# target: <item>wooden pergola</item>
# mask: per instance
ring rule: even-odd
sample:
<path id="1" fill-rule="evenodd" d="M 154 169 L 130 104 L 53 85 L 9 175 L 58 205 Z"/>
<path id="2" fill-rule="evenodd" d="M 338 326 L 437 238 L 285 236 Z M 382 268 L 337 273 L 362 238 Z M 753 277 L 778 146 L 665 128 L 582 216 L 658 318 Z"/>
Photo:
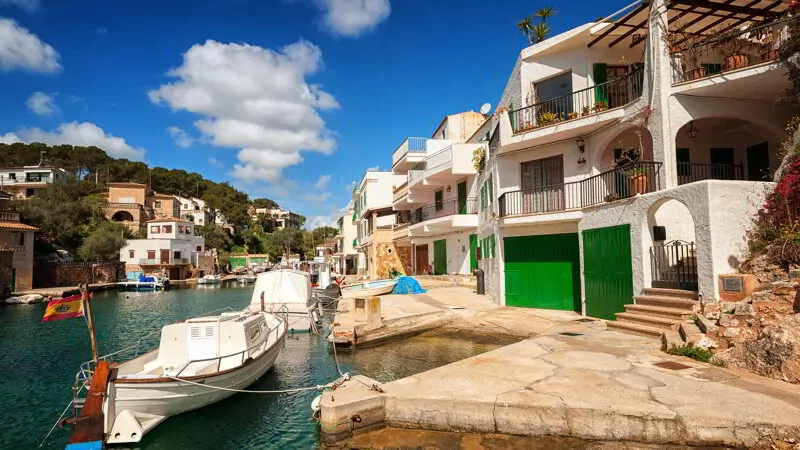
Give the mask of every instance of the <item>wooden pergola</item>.
<path id="1" fill-rule="evenodd" d="M 751 24 L 756 25 L 776 18 L 784 14 L 789 8 L 789 0 L 668 0 L 666 4 L 670 32 L 679 29 L 685 33 L 713 38 L 719 31 Z M 643 41 L 648 29 L 648 19 L 651 14 L 652 4 L 643 0 L 640 4 L 616 19 L 609 21 L 609 25 L 596 32 L 588 46 L 606 45 L 610 48 L 622 43 L 633 47 Z"/>

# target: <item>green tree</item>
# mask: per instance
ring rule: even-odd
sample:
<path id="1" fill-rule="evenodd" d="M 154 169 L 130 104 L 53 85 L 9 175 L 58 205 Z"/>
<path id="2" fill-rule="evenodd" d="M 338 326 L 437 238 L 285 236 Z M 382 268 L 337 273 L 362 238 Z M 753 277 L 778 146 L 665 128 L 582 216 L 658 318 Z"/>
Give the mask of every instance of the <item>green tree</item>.
<path id="1" fill-rule="evenodd" d="M 86 238 L 78 249 L 77 254 L 79 259 L 84 260 L 113 260 L 118 258 L 120 249 L 126 245 L 127 241 L 125 236 L 127 228 L 120 224 L 106 221 L 99 224 L 93 232 Z"/>
<path id="2" fill-rule="evenodd" d="M 554 7 L 551 6 L 540 9 L 533 14 L 525 17 L 516 24 L 519 31 L 526 35 L 529 45 L 542 42 L 550 37 L 551 30 L 547 20 L 555 15 L 556 11 Z"/>
<path id="3" fill-rule="evenodd" d="M 246 194 L 235 189 L 227 183 L 214 183 L 206 181 L 206 186 L 202 198 L 206 203 L 207 206 L 213 210 L 219 210 L 222 215 L 229 224 L 242 228 L 247 227 L 251 221 L 249 213 L 250 202 Z"/>
<path id="4" fill-rule="evenodd" d="M 264 198 L 257 198 L 252 200 L 252 205 L 254 208 L 267 209 L 278 209 L 280 208 L 279 204 L 274 201 L 270 199 Z"/>
<path id="5" fill-rule="evenodd" d="M 532 30 L 533 26 L 533 20 L 532 16 L 526 16 L 516 24 L 519 31 L 527 37 L 529 46 L 533 44 Z"/>
<path id="6" fill-rule="evenodd" d="M 276 217 L 266 213 L 260 212 L 255 215 L 252 225 L 262 234 L 272 233 L 277 225 L 277 221 Z"/>
<path id="7" fill-rule="evenodd" d="M 212 223 L 201 226 L 195 228 L 201 236 L 205 239 L 205 248 L 215 248 L 221 251 L 230 251 L 230 250 L 234 244 L 234 242 L 227 230 L 216 224 Z"/>
<path id="8" fill-rule="evenodd" d="M 267 246 L 267 252 L 274 255 L 284 255 L 292 253 L 302 253 L 303 236 L 303 232 L 296 229 L 287 228 L 285 229 L 278 230 L 268 236 L 266 240 Z"/>

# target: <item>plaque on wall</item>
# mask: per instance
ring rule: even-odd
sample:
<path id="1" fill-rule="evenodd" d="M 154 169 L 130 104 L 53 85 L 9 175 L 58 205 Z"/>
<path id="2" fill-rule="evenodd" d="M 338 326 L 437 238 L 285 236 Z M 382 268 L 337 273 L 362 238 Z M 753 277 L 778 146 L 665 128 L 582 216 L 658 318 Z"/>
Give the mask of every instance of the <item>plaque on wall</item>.
<path id="1" fill-rule="evenodd" d="M 723 291 L 728 292 L 744 292 L 744 285 L 742 277 L 722 277 Z"/>

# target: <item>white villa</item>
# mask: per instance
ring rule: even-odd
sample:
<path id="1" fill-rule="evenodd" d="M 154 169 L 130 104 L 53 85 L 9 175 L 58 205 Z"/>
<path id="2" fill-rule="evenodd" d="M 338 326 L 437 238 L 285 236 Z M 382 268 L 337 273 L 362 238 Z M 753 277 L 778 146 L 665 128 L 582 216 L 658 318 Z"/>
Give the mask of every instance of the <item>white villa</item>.
<path id="1" fill-rule="evenodd" d="M 203 226 L 214 222 L 214 218 L 212 212 L 206 205 L 204 201 L 198 198 L 190 197 L 174 196 L 180 201 L 180 218 L 186 220 L 193 222 L 199 226 Z"/>
<path id="2" fill-rule="evenodd" d="M 126 264 L 126 273 L 163 271 L 171 280 L 180 280 L 188 277 L 190 267 L 198 262 L 198 258 L 202 255 L 205 249 L 204 238 L 195 234 L 195 223 L 182 219 L 171 218 L 153 220 L 146 222 L 147 232 L 147 239 L 134 239 L 128 240 L 126 246 L 120 250 L 120 260 Z"/>
<path id="3" fill-rule="evenodd" d="M 54 183 L 63 182 L 66 177 L 66 171 L 60 168 L 45 166 L 25 166 L 21 167 L 4 167 L 0 168 L 0 190 L 12 195 L 15 198 L 29 198 L 34 196 L 38 193 L 43 192 Z"/>
<path id="4" fill-rule="evenodd" d="M 724 1 L 657 0 L 634 5 L 609 22 L 583 25 L 522 50 L 496 112 L 469 141 L 478 143 L 490 134 L 484 167 L 475 181 L 489 194 L 487 213 L 478 215 L 478 236 L 483 258 L 478 264 L 486 273 L 487 291 L 499 304 L 578 311 L 587 316 L 622 320 L 613 326 L 638 332 L 647 328 L 635 320 L 634 296 L 659 294 L 658 288 L 682 289 L 705 301 L 719 299 L 719 275 L 735 272 L 745 250 L 745 227 L 761 203 L 779 162 L 777 154 L 792 109 L 777 101 L 789 85 L 784 68 L 775 59 L 785 22 L 774 18 L 788 6 L 782 2 L 731 0 Z"/>
<path id="5" fill-rule="evenodd" d="M 368 278 L 384 278 L 393 269 L 408 273 L 407 264 L 410 260 L 410 252 L 399 252 L 393 242 L 392 228 L 395 224 L 395 214 L 392 208 L 392 202 L 394 186 L 402 183 L 405 177 L 386 171 L 368 170 L 354 188 L 352 198 L 355 211 L 352 220 L 356 228 L 356 239 L 353 243 L 353 247 L 359 252 L 359 257 L 357 269 L 358 275 L 362 275 Z"/>
<path id="6" fill-rule="evenodd" d="M 479 191 L 475 183 L 477 171 L 472 162 L 473 153 L 486 145 L 481 143 L 466 143 L 486 121 L 486 115 L 470 111 L 445 117 L 430 138 L 409 137 L 394 151 L 392 159 L 392 173 L 403 178 L 394 188 L 392 205 L 397 217 L 393 235 L 394 245 L 411 251 L 411 274 L 470 274 L 477 264 L 476 258 L 478 215 L 479 209 L 485 204 L 480 202 Z"/>
<path id="7" fill-rule="evenodd" d="M 353 275 L 357 273 L 358 267 L 359 253 L 355 250 L 354 246 L 357 242 L 357 228 L 355 222 L 355 208 L 351 205 L 348 209 L 347 214 L 339 218 L 337 222 L 338 227 L 338 231 L 335 237 L 337 241 L 337 252 L 332 256 L 335 264 L 337 273 L 342 274 Z"/>

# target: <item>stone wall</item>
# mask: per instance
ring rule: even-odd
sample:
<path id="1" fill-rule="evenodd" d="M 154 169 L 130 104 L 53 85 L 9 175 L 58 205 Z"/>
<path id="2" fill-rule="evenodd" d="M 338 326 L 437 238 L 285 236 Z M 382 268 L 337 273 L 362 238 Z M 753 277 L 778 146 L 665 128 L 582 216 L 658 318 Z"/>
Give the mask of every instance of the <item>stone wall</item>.
<path id="1" fill-rule="evenodd" d="M 375 243 L 375 253 L 376 261 L 375 274 L 376 278 L 386 278 L 393 269 L 397 270 L 405 274 L 410 274 L 412 270 L 411 261 L 411 247 L 397 247 L 390 242 Z"/>
<path id="2" fill-rule="evenodd" d="M 9 252 L 0 252 L 0 299 L 6 298 L 11 291 L 12 287 L 12 269 L 13 253 Z"/>
<path id="3" fill-rule="evenodd" d="M 38 263 L 34 265 L 34 287 L 41 288 L 63 286 L 76 286 L 82 283 L 108 283 L 115 282 L 125 276 L 125 263 L 113 261 L 111 262 L 98 262 Z"/>

